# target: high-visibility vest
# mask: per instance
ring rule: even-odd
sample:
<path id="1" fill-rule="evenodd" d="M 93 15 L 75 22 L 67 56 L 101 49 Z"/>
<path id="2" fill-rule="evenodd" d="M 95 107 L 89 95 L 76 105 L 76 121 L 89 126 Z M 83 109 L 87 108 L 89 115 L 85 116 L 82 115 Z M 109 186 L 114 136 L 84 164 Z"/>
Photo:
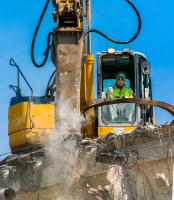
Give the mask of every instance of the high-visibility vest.
<path id="1" fill-rule="evenodd" d="M 132 96 L 133 91 L 130 87 L 126 87 L 125 84 L 122 90 L 120 90 L 120 89 L 116 87 L 116 85 L 112 87 L 109 87 L 106 93 L 107 95 L 107 99 L 110 100 L 117 98 L 133 98 L 133 94 Z"/>

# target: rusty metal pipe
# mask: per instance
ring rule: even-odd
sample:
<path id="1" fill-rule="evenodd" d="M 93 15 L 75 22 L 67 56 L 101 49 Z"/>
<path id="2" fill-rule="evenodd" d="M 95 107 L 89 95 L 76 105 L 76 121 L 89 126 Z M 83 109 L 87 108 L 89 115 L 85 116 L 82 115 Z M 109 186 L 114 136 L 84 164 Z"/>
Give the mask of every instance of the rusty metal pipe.
<path id="1" fill-rule="evenodd" d="M 174 106 L 171 105 L 164 102 L 154 100 L 150 100 L 137 98 L 127 98 L 123 99 L 116 99 L 108 101 L 105 101 L 101 99 L 95 99 L 88 102 L 87 106 L 84 110 L 83 113 L 85 117 L 85 111 L 86 111 L 91 108 L 94 107 L 98 107 L 106 105 L 116 104 L 123 103 L 132 103 L 146 105 L 154 106 L 159 107 L 167 111 L 174 116 Z"/>
<path id="2" fill-rule="evenodd" d="M 11 188 L 0 188 L 0 200 L 11 200 L 15 199 L 16 195 L 15 191 Z"/>

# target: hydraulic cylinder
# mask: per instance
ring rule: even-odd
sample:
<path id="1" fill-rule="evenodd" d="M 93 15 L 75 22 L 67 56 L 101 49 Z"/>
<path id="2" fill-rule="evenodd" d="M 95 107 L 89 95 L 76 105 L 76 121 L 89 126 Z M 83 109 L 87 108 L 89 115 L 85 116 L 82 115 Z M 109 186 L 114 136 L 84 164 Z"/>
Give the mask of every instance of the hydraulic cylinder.
<path id="1" fill-rule="evenodd" d="M 94 82 L 93 71 L 94 55 L 87 55 L 86 68 L 86 103 L 89 103 L 87 102 L 94 99 Z M 94 123 L 95 115 L 94 108 L 92 108 L 88 110 L 87 115 L 87 135 L 85 136 L 90 137 L 94 137 L 95 135 L 95 128 Z"/>

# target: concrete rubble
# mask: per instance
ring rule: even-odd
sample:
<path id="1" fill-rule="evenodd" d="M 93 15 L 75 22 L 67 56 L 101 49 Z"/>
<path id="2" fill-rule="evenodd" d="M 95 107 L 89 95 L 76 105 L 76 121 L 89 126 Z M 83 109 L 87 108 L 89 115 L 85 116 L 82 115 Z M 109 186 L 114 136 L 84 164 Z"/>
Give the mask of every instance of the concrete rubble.
<path id="1" fill-rule="evenodd" d="M 15 191 L 11 188 L 0 188 L 0 199 L 1 199 L 5 200 L 3 199 L 8 200 L 15 199 L 16 195 Z"/>
<path id="2" fill-rule="evenodd" d="M 68 144 L 71 139 L 67 139 L 61 146 L 56 145 L 57 143 L 51 145 L 55 150 L 51 150 L 49 145 L 38 151 L 19 155 L 14 154 L 6 157 L 0 164 L 0 188 L 12 188 L 16 193 L 16 200 L 26 199 L 27 200 L 63 200 L 67 199 L 84 200 L 92 200 L 96 199 L 103 200 L 119 199 L 126 200 L 146 200 L 150 199 L 163 200 L 172 200 L 173 168 L 174 136 L 174 121 L 164 125 L 153 125 L 141 126 L 131 131 L 127 131 L 119 133 L 111 132 L 107 135 L 99 138 L 93 139 L 87 138 L 79 141 L 75 152 L 68 148 Z"/>

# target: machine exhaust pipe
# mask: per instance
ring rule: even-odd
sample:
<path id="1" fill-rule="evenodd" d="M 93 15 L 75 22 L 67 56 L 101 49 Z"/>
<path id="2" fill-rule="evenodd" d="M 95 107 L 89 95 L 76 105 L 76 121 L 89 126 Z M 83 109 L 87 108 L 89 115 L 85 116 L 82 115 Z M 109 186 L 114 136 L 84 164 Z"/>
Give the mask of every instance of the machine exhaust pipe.
<path id="1" fill-rule="evenodd" d="M 16 195 L 15 191 L 11 188 L 0 188 L 0 200 L 14 200 L 16 196 Z"/>

